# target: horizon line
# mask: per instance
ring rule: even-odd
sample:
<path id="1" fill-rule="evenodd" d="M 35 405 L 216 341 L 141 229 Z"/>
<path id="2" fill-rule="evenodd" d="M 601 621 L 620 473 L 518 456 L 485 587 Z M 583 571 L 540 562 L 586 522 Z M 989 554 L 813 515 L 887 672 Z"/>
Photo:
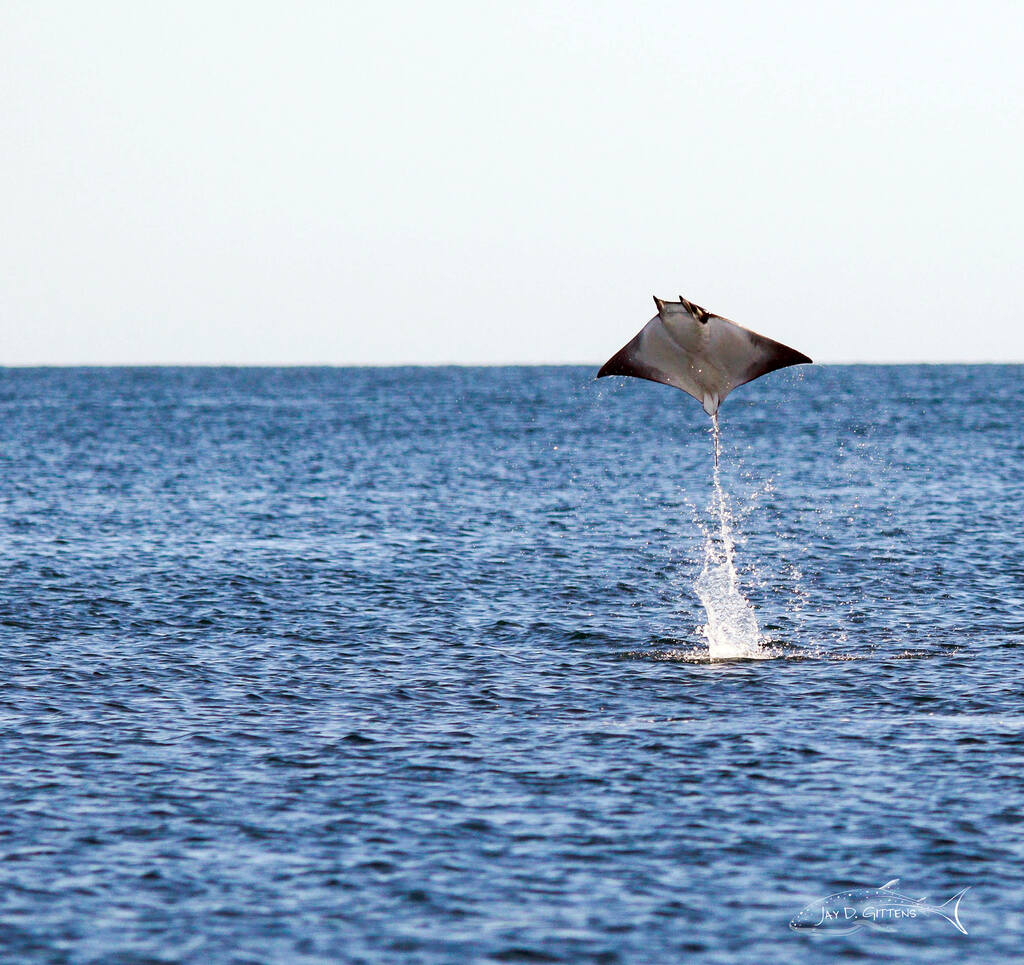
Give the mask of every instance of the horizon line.
<path id="1" fill-rule="evenodd" d="M 392 361 L 381 362 L 154 362 L 0 362 L 0 370 L 35 369 L 72 369 L 76 368 L 99 369 L 128 368 L 238 368 L 253 369 L 268 368 L 345 368 L 545 368 L 560 367 L 571 368 L 600 367 L 603 362 L 468 362 L 460 361 L 422 362 Z M 903 360 L 899 361 L 849 360 L 826 360 L 810 363 L 817 366 L 930 366 L 953 365 L 1023 365 L 1024 359 L 995 360 L 991 359 L 969 360 Z"/>

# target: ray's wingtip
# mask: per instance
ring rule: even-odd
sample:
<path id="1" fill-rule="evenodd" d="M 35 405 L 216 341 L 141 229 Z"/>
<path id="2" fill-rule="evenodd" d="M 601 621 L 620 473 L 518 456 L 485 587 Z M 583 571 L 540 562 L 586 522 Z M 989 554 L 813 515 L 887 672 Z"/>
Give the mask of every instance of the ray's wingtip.
<path id="1" fill-rule="evenodd" d="M 804 353 L 796 349 L 787 346 L 784 348 L 788 349 L 790 360 L 785 364 L 790 365 L 814 364 L 812 359 Z"/>
<path id="2" fill-rule="evenodd" d="M 618 374 L 616 362 L 620 353 L 616 353 L 613 357 L 607 360 L 600 368 L 595 378 L 596 379 Z"/>

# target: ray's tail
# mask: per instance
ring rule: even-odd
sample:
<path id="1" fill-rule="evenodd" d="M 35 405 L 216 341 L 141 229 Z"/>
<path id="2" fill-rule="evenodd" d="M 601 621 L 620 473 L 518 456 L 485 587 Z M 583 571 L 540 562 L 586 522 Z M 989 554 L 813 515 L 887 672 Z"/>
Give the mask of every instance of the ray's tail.
<path id="1" fill-rule="evenodd" d="M 716 475 L 716 488 L 718 484 L 717 472 L 718 473 L 720 454 L 720 430 L 717 410 L 711 415 L 712 423 L 712 429 L 714 452 L 714 467 Z"/>

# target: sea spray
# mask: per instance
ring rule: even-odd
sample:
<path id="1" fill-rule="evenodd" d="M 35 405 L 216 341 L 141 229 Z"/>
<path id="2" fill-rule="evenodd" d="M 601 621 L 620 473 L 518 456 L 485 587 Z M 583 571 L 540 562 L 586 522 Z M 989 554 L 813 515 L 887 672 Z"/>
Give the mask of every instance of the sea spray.
<path id="1" fill-rule="evenodd" d="M 720 438 L 717 413 L 711 417 L 714 446 L 713 490 L 711 508 L 711 521 L 705 532 L 703 569 L 695 581 L 695 590 L 707 612 L 707 622 L 701 629 L 707 640 L 711 659 L 764 658 L 771 656 L 762 646 L 762 638 L 753 607 L 740 592 L 734 558 L 735 542 L 732 511 L 721 482 L 720 469 Z"/>

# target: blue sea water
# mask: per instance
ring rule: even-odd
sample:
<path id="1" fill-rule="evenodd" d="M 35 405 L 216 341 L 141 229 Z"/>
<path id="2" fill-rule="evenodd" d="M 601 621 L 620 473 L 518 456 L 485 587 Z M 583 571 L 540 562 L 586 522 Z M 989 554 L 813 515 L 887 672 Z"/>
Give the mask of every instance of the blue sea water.
<path id="1" fill-rule="evenodd" d="M 929 963 L 1021 961 L 1024 936 L 1024 376 L 1021 366 L 818 366 L 780 371 L 737 390 L 722 407 L 722 484 L 731 512 L 738 590 L 753 607 L 767 659 L 708 661 L 705 610 L 695 590 L 714 525 L 709 421 L 694 400 L 664 385 L 594 377 L 586 368 L 0 370 L 0 960 L 19 963 L 638 962 L 802 963 L 883 960 Z M 937 904 L 970 885 L 959 911 L 967 936 L 936 916 L 824 939 L 788 927 L 805 905 L 843 889 L 872 888 L 899 876 L 902 892 Z"/>

